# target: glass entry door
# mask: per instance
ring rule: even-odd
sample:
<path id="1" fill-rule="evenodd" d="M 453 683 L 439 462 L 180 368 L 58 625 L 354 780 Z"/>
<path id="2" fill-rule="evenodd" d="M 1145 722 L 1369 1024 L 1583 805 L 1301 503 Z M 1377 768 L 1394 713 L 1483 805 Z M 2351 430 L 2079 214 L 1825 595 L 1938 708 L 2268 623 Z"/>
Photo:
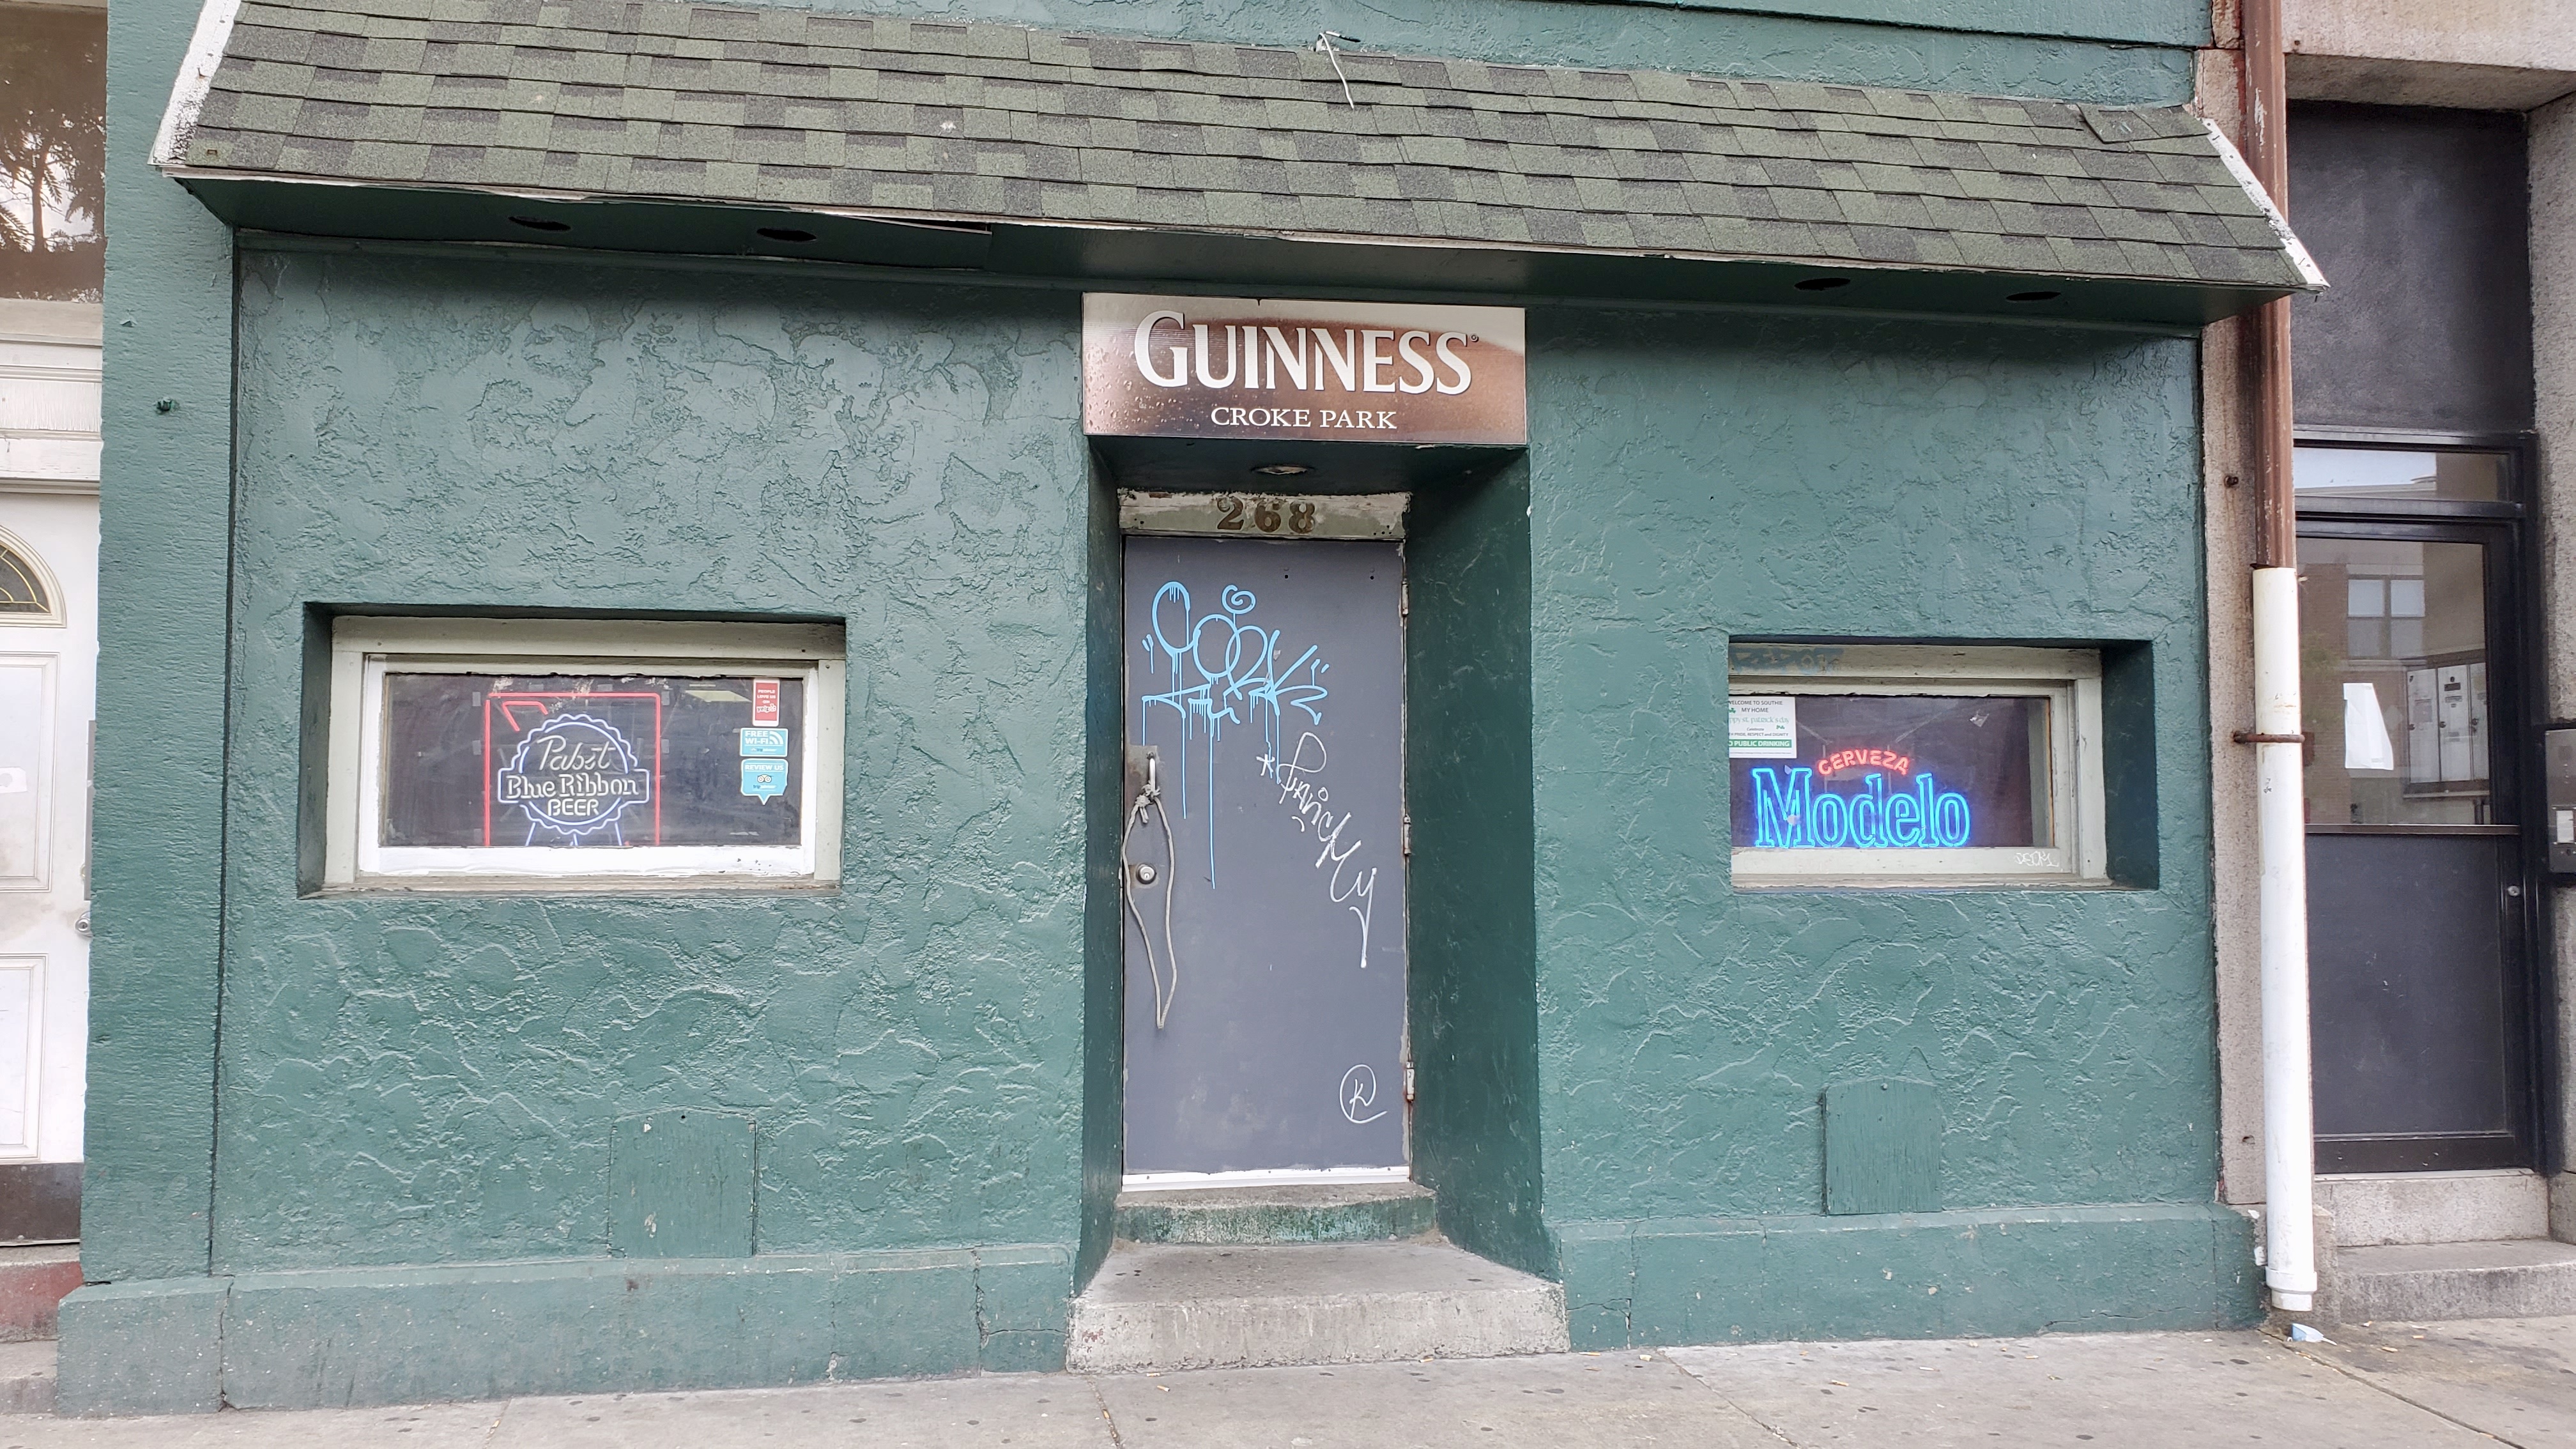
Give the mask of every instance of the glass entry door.
<path id="1" fill-rule="evenodd" d="M 2334 521 L 2302 524 L 2299 559 L 2304 717 L 2314 737 L 2305 772 L 2317 1162 L 2321 1173 L 2520 1167 L 2534 1162 L 2526 954 L 2530 938 L 2516 764 L 2521 682 L 2513 648 L 2510 525 Z"/>

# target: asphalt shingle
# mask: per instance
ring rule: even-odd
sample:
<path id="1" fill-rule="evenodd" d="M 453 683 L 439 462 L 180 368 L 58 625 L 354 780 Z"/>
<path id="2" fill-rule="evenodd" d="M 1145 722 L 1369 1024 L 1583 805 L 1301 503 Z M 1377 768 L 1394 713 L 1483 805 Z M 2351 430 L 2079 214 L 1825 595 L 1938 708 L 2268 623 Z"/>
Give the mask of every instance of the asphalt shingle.
<path id="1" fill-rule="evenodd" d="M 1530 67 L 1362 53 L 1296 50 L 658 0 L 247 0 L 170 168 L 295 181 L 501 189 L 539 185 L 712 204 L 829 207 L 992 221 L 1211 227 L 1240 232 L 2095 276 L 2185 285 L 2304 287 L 2301 266 L 2199 120 L 2180 107 L 2124 107 L 1642 71 Z"/>

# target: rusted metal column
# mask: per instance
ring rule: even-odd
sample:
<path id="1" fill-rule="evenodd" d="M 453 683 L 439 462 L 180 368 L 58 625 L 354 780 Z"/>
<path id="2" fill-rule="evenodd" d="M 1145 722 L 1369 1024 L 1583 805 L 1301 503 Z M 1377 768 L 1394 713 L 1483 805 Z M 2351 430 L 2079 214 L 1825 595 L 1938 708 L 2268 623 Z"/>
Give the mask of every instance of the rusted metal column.
<path id="1" fill-rule="evenodd" d="M 2259 513 L 2255 568 L 2295 567 L 2295 513 L 2291 477 L 2293 426 L 2290 341 L 2291 301 L 2285 297 L 2264 305 L 2247 320 L 2254 333 L 2255 419 L 2254 459 Z M 2285 102 L 2286 88 L 2281 0 L 2242 0 L 2244 158 L 2284 217 L 2289 207 Z"/>
<path id="2" fill-rule="evenodd" d="M 2247 321 L 2254 330 L 2254 463 L 2259 513 L 2253 574 L 2254 730 L 2245 738 L 2257 752 L 2261 1013 L 2264 1101 L 2266 1281 L 2277 1309 L 2308 1311 L 2317 1288 L 2313 1218 L 2314 1141 L 2306 909 L 2304 792 L 2295 517 L 2292 471 L 2293 423 L 2289 298 L 2269 302 Z M 2276 208 L 2287 216 L 2286 90 L 2281 0 L 2242 0 L 2245 156 Z"/>

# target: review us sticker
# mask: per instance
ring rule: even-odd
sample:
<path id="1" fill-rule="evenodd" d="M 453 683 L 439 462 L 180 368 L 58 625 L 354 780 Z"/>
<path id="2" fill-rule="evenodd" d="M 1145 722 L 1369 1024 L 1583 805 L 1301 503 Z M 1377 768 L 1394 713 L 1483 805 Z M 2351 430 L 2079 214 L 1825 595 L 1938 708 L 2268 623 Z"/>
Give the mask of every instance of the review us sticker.
<path id="1" fill-rule="evenodd" d="M 741 794 L 758 799 L 764 803 L 785 793 L 788 786 L 788 764 L 783 760 L 745 758 L 741 762 Z"/>

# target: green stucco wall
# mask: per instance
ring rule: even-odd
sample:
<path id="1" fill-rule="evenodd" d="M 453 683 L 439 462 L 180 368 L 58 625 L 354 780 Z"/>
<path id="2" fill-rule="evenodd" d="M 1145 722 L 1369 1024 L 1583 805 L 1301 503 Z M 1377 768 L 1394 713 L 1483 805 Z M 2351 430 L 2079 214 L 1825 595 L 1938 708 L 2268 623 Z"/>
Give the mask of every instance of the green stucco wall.
<path id="1" fill-rule="evenodd" d="M 1365 49 L 1521 64 L 1609 66 L 2012 95 L 2041 95 L 2108 104 L 2177 104 L 2192 95 L 2192 48 L 2210 43 L 2207 0 L 1976 0 L 1930 5 L 1911 0 L 1780 0 L 1754 5 L 1603 3 L 1599 0 L 1424 0 L 1398 8 L 1330 0 L 1308 8 L 1239 0 L 845 0 L 834 7 L 872 13 L 989 20 L 1074 31 L 1307 47 L 1326 29 L 1365 40 Z"/>
<path id="2" fill-rule="evenodd" d="M 1065 1298 L 1103 1250 L 1116 1149 L 1114 820 L 1114 530 L 1079 436 L 1072 294 L 754 269 L 340 250 L 234 239 L 144 160 L 196 11 L 179 0 L 120 0 L 111 15 L 105 494 L 84 1290 L 64 1306 L 66 1405 L 181 1408 L 797 1379 L 1060 1362 Z M 1419 1159 L 1460 1242 L 1565 1279 L 1584 1343 L 2222 1322 L 2254 1302 L 2242 1223 L 2208 1206 L 2216 1159 L 2191 345 L 2186 339 L 2028 327 L 1534 309 L 1529 462 L 1418 514 L 1413 671 Z M 852 652 L 845 888 L 827 897 L 299 899 L 303 683 L 324 605 L 845 618 Z M 2153 890 L 1736 894 L 1726 878 L 1723 700 L 1727 641 L 1816 633 L 2122 644 L 2128 851 Z M 1520 0 L 1292 12 L 1230 0 L 893 0 L 860 8 L 1285 45 L 1332 27 L 1386 50 L 2138 102 L 2187 99 L 2201 0 L 1978 0 L 1931 17 L 1901 0 L 1782 0 L 1754 9 Z M 606 1142 L 617 1118 L 691 1106 L 752 1115 L 759 1153 L 756 1258 L 642 1264 L 606 1257 Z M 1932 1083 L 1947 1114 L 1943 1213 L 1904 1219 L 1822 1216 L 1820 1093 L 1890 1075 Z"/>
<path id="3" fill-rule="evenodd" d="M 210 1259 L 130 1277 L 225 1276 L 223 1392 L 233 1404 L 672 1382 L 772 1382 L 834 1373 L 1058 1364 L 1084 1187 L 1086 586 L 1099 529 L 1078 426 L 1073 294 L 721 276 L 668 268 L 405 258 L 294 250 L 248 253 L 242 268 L 222 1010 Z M 298 856 L 308 644 L 334 606 L 512 608 L 846 619 L 850 670 L 843 882 L 834 894 L 300 897 Z M 756 1260 L 744 1263 L 353 1274 L 372 1265 L 472 1265 L 604 1255 L 610 1138 L 620 1117 L 669 1108 L 719 1109 L 756 1122 Z M 551 1322 L 643 1322 L 634 1356 L 526 1351 Z M 368 1304 L 415 1325 L 481 1321 L 499 1330 L 403 1340 Z M 120 1308 L 76 1302 L 67 1334 L 97 1344 Z M 787 1344 L 746 1354 L 740 1336 L 760 1323 Z"/>
<path id="4" fill-rule="evenodd" d="M 224 842 L 222 1024 L 208 1258 L 114 1277 L 66 1305 L 66 1395 L 84 1405 L 281 1405 L 1060 1363 L 1064 1304 L 1101 1253 L 1116 1168 L 1114 651 L 1112 500 L 1079 438 L 1074 294 L 791 273 L 269 244 L 242 260 Z M 1526 462 L 1418 505 L 1409 754 L 1416 848 L 1413 1025 L 1422 1078 L 1416 1153 L 1452 1236 L 1481 1252 L 1564 1278 L 1582 1344 L 2233 1322 L 2253 1301 L 2242 1224 L 2209 1204 L 2216 1159 L 2205 804 L 2204 776 L 2191 343 L 2103 329 L 1541 307 L 1530 312 L 1533 445 Z M 316 641 L 333 607 L 843 618 L 851 661 L 844 887 L 838 892 L 536 898 L 300 895 Z M 1735 891 L 1727 878 L 1724 700 L 1729 641 L 1806 636 L 2099 643 L 2113 656 L 2115 832 L 2143 890 Z M 608 1144 L 621 1117 L 697 1107 L 756 1122 L 756 1257 L 643 1263 L 608 1257 Z M 1820 1094 L 1836 1083 L 1927 1081 L 1945 1116 L 1941 1213 L 1824 1217 Z M 132 1345 L 212 1338 L 218 1351 L 138 1366 Z"/>
<path id="5" fill-rule="evenodd" d="M 1730 639 L 1809 637 L 2142 644 L 2154 687 L 2124 679 L 2121 699 L 2153 709 L 2153 773 L 2171 783 L 2206 779 L 2193 344 L 2096 331 L 1549 311 L 1532 314 L 1532 600 L 1538 1017 L 1546 1205 L 1584 1342 L 2062 1326 L 2038 1233 L 2009 1226 L 2030 1209 L 2107 1207 L 2117 1230 L 2079 1215 L 2054 1231 L 2092 1239 L 2124 1283 L 2190 1271 L 2165 1306 L 2146 1311 L 2119 1293 L 2083 1295 L 2100 1323 L 2205 1323 L 2251 1307 L 2235 1273 L 2242 1227 L 2214 1208 L 2216 1106 L 2205 790 L 2179 786 L 2111 803 L 2154 822 L 2155 890 L 1734 891 L 1728 876 L 1725 692 Z M 1944 1207 L 1968 1215 L 1938 1234 L 1890 1221 L 1864 1244 L 1858 1219 L 1823 1220 L 1821 1091 L 1832 1083 L 1892 1077 L 1932 1082 L 1945 1114 Z M 1710 1287 L 1755 1276 L 1805 1287 L 1771 1309 Z M 1954 1237 L 2001 1276 L 1978 1282 Z"/>
<path id="6" fill-rule="evenodd" d="M 753 1113 L 759 1128 L 758 1246 L 775 1253 L 1071 1239 L 1080 1125 L 1082 685 L 1086 493 L 1067 295 L 726 279 L 656 270 L 407 261 L 269 251 L 248 258 L 242 294 L 238 552 L 225 999 L 214 1263 L 217 1272 L 600 1252 L 607 1125 L 637 1111 L 698 1105 Z M 578 609 L 847 618 L 850 674 L 844 877 L 838 894 L 297 899 L 294 865 L 301 649 L 311 603 Z"/>

